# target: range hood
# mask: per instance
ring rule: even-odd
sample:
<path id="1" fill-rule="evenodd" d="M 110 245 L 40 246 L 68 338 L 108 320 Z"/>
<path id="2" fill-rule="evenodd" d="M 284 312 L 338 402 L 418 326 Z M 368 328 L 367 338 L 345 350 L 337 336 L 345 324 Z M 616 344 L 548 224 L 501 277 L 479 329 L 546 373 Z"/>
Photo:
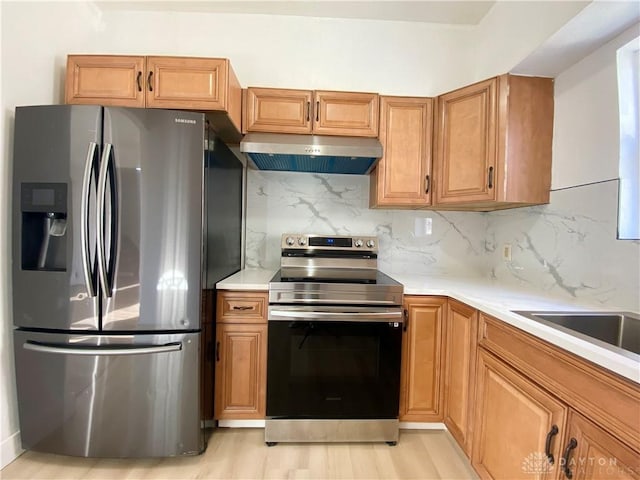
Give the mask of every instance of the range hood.
<path id="1" fill-rule="evenodd" d="M 320 135 L 277 134 L 269 133 L 248 133 L 240 143 L 240 150 L 247 155 L 259 170 L 270 170 L 304 172 L 344 174 L 368 174 L 373 168 L 383 153 L 382 144 L 375 138 L 327 136 Z"/>

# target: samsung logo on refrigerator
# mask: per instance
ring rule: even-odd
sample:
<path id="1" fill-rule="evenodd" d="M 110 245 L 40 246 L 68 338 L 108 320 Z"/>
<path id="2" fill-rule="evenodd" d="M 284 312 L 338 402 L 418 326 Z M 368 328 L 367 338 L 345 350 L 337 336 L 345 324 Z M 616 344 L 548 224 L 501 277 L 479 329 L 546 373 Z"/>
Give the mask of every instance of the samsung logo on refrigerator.
<path id="1" fill-rule="evenodd" d="M 197 122 L 195 121 L 197 120 L 180 118 L 176 118 L 174 119 L 175 123 L 190 124 L 194 124 L 194 126 Z"/>

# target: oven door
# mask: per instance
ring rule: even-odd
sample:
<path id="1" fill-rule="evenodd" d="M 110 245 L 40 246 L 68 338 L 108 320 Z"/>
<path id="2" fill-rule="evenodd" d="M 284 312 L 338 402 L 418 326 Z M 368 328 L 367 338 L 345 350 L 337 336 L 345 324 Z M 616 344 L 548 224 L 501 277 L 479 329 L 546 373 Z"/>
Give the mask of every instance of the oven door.
<path id="1" fill-rule="evenodd" d="M 267 384 L 267 419 L 398 419 L 402 331 L 402 308 L 281 306 L 273 305 L 269 307 Z"/>

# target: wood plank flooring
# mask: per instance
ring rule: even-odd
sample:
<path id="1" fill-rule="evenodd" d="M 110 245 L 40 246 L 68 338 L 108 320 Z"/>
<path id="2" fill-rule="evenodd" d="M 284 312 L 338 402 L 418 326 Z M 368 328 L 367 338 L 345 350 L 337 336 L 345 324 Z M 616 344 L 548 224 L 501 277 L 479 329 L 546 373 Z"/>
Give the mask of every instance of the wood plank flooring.
<path id="1" fill-rule="evenodd" d="M 26 452 L 0 472 L 0 478 L 4 480 L 67 480 L 84 479 L 101 480 L 144 479 L 153 480 L 213 479 L 414 479 L 418 480 L 437 479 L 464 480 L 478 478 L 471 468 L 468 460 L 454 442 L 448 432 L 437 430 L 402 430 L 397 446 L 391 447 L 385 444 L 283 444 L 268 448 L 264 443 L 264 430 L 220 428 L 213 431 L 208 441 L 208 448 L 202 456 L 153 459 L 95 459 L 70 457 L 32 452 Z"/>

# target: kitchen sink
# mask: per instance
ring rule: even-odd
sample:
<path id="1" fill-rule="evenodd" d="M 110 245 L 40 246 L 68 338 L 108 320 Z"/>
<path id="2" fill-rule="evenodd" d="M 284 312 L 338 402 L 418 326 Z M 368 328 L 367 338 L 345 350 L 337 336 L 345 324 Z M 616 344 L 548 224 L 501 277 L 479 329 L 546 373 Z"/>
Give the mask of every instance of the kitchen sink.
<path id="1" fill-rule="evenodd" d="M 512 311 L 515 313 L 573 335 L 588 340 L 595 340 L 596 345 L 600 342 L 640 356 L 640 315 L 627 312 L 610 312 L 546 311 Z"/>

